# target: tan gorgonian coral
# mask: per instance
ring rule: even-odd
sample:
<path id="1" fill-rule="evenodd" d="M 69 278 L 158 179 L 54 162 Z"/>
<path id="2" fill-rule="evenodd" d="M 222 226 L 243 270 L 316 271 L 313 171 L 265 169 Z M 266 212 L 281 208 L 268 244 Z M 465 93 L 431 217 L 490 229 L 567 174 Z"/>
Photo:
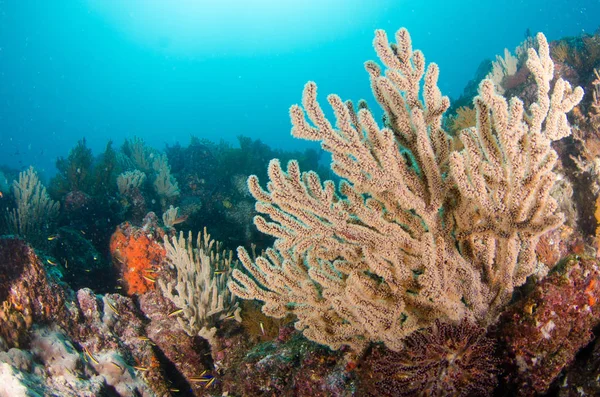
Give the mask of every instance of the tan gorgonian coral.
<path id="1" fill-rule="evenodd" d="M 532 37 L 529 37 L 515 48 L 515 56 L 507 49 L 504 50 L 504 57 L 497 55 L 496 60 L 492 62 L 492 68 L 486 77 L 486 79 L 491 80 L 499 94 L 504 94 L 505 90 L 520 80 L 518 76 L 526 59 L 528 54 L 528 49 L 533 47 L 535 43 Z"/>
<path id="2" fill-rule="evenodd" d="M 38 243 L 46 237 L 49 230 L 58 215 L 60 204 L 52 200 L 37 175 L 33 167 L 29 167 L 26 171 L 19 173 L 18 180 L 13 181 L 12 188 L 16 204 L 16 208 L 8 212 L 6 220 L 8 226 L 9 232 L 19 235 L 27 239 L 31 243 Z"/>
<path id="3" fill-rule="evenodd" d="M 470 107 L 462 106 L 457 109 L 454 117 L 449 118 L 448 127 L 449 131 L 452 135 L 456 135 L 463 129 L 472 127 L 476 126 L 476 121 L 477 114 L 475 109 Z"/>
<path id="4" fill-rule="evenodd" d="M 125 145 L 128 150 L 129 159 L 132 161 L 136 168 L 140 169 L 144 172 L 149 172 L 152 170 L 153 160 L 154 157 L 157 152 L 153 149 L 147 146 L 144 140 L 138 137 L 134 137 L 131 141 L 126 139 Z"/>
<path id="5" fill-rule="evenodd" d="M 551 57 L 555 62 L 562 63 L 566 61 L 568 59 L 570 50 L 569 45 L 565 42 L 561 41 L 553 47 L 552 46 L 551 53 Z"/>
<path id="6" fill-rule="evenodd" d="M 332 170 L 343 179 L 337 194 L 333 181 L 322 182 L 314 172 L 301 173 L 297 161 L 290 161 L 285 172 L 277 160 L 270 161 L 268 190 L 262 190 L 255 175 L 247 180 L 252 194 L 257 199 L 256 210 L 266 216 L 254 217 L 258 229 L 277 238 L 274 247 L 253 261 L 242 247 L 237 251 L 247 273 L 236 270 L 228 287 L 239 297 L 264 301 L 263 312 L 278 319 L 290 313 L 297 315 L 296 327 L 308 338 L 336 349 L 346 344 L 358 352 L 370 342 L 383 342 L 391 349 L 399 351 L 405 338 L 415 330 L 429 326 L 437 319 L 456 322 L 466 318 L 485 326 L 494 320 L 513 292 L 535 270 L 535 246 L 539 236 L 564 222 L 550 193 L 556 176 L 552 170 L 558 157 L 549 144 L 570 134 L 566 113 L 582 99 L 583 91 L 559 78 L 550 92 L 553 69 L 547 41 L 541 33 L 537 37 L 539 49 L 529 48 L 527 66 L 536 80 L 538 99 L 527 110 L 517 97 L 508 101 L 495 92 L 492 81 L 484 79 L 474 103 L 477 114 L 477 125 L 461 132 L 462 149 L 456 149 L 449 134 L 442 129 L 442 116 L 450 104 L 437 87 L 439 68 L 432 62 L 427 68 L 422 52 L 413 50 L 409 33 L 401 28 L 396 35 L 396 44 L 390 45 L 385 32 L 377 30 L 374 45 L 386 75 L 374 61 L 366 64 L 375 97 L 386 113 L 386 128 L 380 128 L 367 107 L 357 111 L 334 94 L 327 97 L 336 118 L 335 128 L 327 119 L 318 103 L 315 83 L 305 85 L 302 105 L 290 109 L 294 137 L 322 141 L 322 148 L 332 153 Z"/>
<path id="7" fill-rule="evenodd" d="M 117 178 L 117 185 L 120 195 L 130 195 L 136 189 L 141 188 L 146 179 L 146 174 L 139 170 L 134 170 L 121 173 Z"/>
<path id="8" fill-rule="evenodd" d="M 179 207 L 175 207 L 171 205 L 166 211 L 164 211 L 162 215 L 163 225 L 168 228 L 173 228 L 175 224 L 179 223 L 178 222 L 179 217 L 178 213 L 179 211 Z"/>
<path id="9" fill-rule="evenodd" d="M 177 308 L 182 309 L 182 315 L 177 318 L 184 331 L 191 336 L 198 335 L 208 340 L 213 347 L 217 323 L 228 318 L 232 318 L 241 323 L 239 303 L 236 297 L 231 294 L 226 285 L 235 264 L 231 251 L 222 250 L 220 243 L 211 239 L 205 228 L 203 233 L 198 233 L 195 243 L 191 231 L 186 239 L 181 231 L 178 236 L 165 237 L 164 245 L 166 252 L 166 260 L 176 270 L 176 277 L 171 281 L 165 282 L 162 278 L 158 278 L 158 283 L 165 296 L 169 298 Z"/>
<path id="10" fill-rule="evenodd" d="M 156 173 L 156 177 L 153 184 L 156 192 L 160 197 L 161 201 L 161 205 L 164 209 L 169 201 L 179 196 L 180 192 L 177 181 L 171 172 L 167 157 L 167 156 L 163 154 L 161 155 L 156 155 L 153 162 L 153 168 Z"/>

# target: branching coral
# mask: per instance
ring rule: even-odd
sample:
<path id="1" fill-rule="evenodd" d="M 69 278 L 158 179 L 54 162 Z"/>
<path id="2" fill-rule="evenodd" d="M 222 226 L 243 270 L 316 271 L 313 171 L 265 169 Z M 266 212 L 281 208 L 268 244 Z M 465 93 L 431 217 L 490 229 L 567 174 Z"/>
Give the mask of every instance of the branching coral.
<path id="1" fill-rule="evenodd" d="M 180 193 L 177 181 L 174 176 L 172 176 L 166 155 L 158 155 L 153 162 L 153 168 L 156 173 L 156 177 L 153 184 L 156 192 L 159 196 L 161 200 L 161 204 L 163 208 L 166 208 L 167 202 L 179 196 Z"/>
<path id="2" fill-rule="evenodd" d="M 10 232 L 24 237 L 34 243 L 42 241 L 47 234 L 59 211 L 59 203 L 52 200 L 47 193 L 45 188 L 42 184 L 33 168 L 31 166 L 29 169 L 20 173 L 18 180 L 13 182 L 12 189 L 16 203 L 16 208 L 7 214 L 7 222 Z"/>
<path id="3" fill-rule="evenodd" d="M 449 118 L 448 122 L 449 132 L 454 135 L 458 134 L 461 130 L 472 127 L 476 126 L 476 110 L 470 107 L 462 106 L 456 110 L 456 115 Z"/>
<path id="4" fill-rule="evenodd" d="M 138 187 L 145 181 L 139 179 L 140 169 L 142 174 L 153 173 L 153 187 L 160 199 L 163 210 L 168 208 L 168 204 L 179 196 L 180 192 L 177 180 L 171 173 L 171 169 L 169 165 L 167 156 L 147 146 L 143 140 L 139 138 L 134 138 L 133 141 L 126 141 L 123 147 L 123 151 L 127 157 L 126 162 L 134 166 L 138 169 L 129 173 L 122 174 L 122 178 L 130 178 L 121 180 L 119 188 L 127 189 L 127 184 L 136 182 Z"/>
<path id="5" fill-rule="evenodd" d="M 492 61 L 492 70 L 485 78 L 492 81 L 498 93 L 503 94 L 507 90 L 513 88 L 523 82 L 527 75 L 526 71 L 523 67 L 528 54 L 528 49 L 534 47 L 534 41 L 532 37 L 528 37 L 525 41 L 520 44 L 515 50 L 515 55 L 512 55 L 508 49 L 504 49 L 504 57 L 496 55 L 496 61 Z"/>
<path id="6" fill-rule="evenodd" d="M 226 285 L 235 264 L 232 260 L 232 253 L 221 249 L 220 243 L 211 239 L 205 228 L 203 233 L 198 233 L 195 245 L 191 232 L 186 239 L 182 231 L 178 237 L 165 238 L 166 260 L 176 271 L 176 276 L 172 281 L 157 280 L 165 296 L 169 298 L 175 306 L 182 310 L 182 317 L 178 317 L 179 323 L 188 335 L 193 336 L 199 335 L 208 340 L 212 347 L 214 343 L 217 322 L 225 319 L 232 318 L 241 321 L 238 299 L 230 293 Z"/>
<path id="7" fill-rule="evenodd" d="M 120 194 L 124 196 L 131 195 L 133 190 L 138 189 L 142 186 L 146 179 L 146 175 L 143 171 L 136 170 L 124 172 L 117 177 L 117 183 L 118 189 Z"/>
<path id="8" fill-rule="evenodd" d="M 59 172 L 53 181 L 52 185 L 56 185 L 56 189 L 61 192 L 78 191 L 82 191 L 87 192 L 91 190 L 92 184 L 93 155 L 91 149 L 87 147 L 85 138 L 77 142 L 79 143 L 70 151 L 67 159 L 61 157 L 57 159 L 56 166 Z"/>
<path id="9" fill-rule="evenodd" d="M 376 62 L 367 62 L 373 93 L 386 114 L 386 128 L 379 128 L 372 113 L 364 107 L 357 111 L 334 94 L 327 97 L 336 117 L 336 128 L 328 121 L 316 99 L 316 84 L 306 84 L 302 105 L 290 108 L 294 137 L 322 141 L 322 147 L 333 155 L 332 170 L 343 179 L 337 194 L 333 181 L 322 183 L 314 172 L 301 173 L 297 162 L 289 162 L 286 173 L 277 160 L 270 161 L 268 191 L 263 190 L 253 175 L 248 180 L 250 191 L 257 200 L 256 210 L 271 219 L 257 216 L 254 221 L 259 230 L 276 237 L 275 246 L 253 262 L 242 247 L 237 252 L 248 273 L 235 270 L 229 288 L 239 297 L 264 301 L 264 313 L 280 318 L 291 312 L 299 318 L 295 325 L 308 338 L 336 349 L 346 344 L 359 351 L 372 341 L 383 341 L 391 350 L 400 350 L 407 335 L 440 319 L 452 322 L 467 318 L 485 325 L 492 321 L 517 287 L 535 270 L 534 247 L 540 235 L 564 222 L 554 199 L 548 195 L 556 177 L 552 170 L 558 157 L 549 144 L 571 133 L 565 114 L 582 99 L 583 92 L 559 78 L 549 92 L 554 70 L 546 38 L 538 34 L 539 51 L 529 48 L 527 65 L 537 84 L 538 100 L 527 109 L 516 97 L 509 102 L 495 92 L 491 80 L 483 80 L 475 104 L 478 125 L 459 134 L 464 150 L 455 149 L 450 136 L 442 128 L 442 116 L 449 106 L 448 98 L 442 96 L 437 86 L 439 70 L 435 63 L 427 67 L 422 52 L 413 51 L 409 33 L 403 28 L 396 35 L 397 44 L 390 45 L 384 31 L 376 31 L 374 46 L 386 69 L 384 76 Z"/>

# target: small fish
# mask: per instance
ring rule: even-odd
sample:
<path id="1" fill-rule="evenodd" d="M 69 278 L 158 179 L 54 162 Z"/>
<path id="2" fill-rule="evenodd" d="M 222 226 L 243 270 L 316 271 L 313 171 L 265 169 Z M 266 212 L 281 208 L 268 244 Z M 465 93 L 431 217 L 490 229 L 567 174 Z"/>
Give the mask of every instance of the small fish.
<path id="1" fill-rule="evenodd" d="M 179 224 L 184 222 L 188 219 L 188 215 L 184 215 L 177 218 L 173 221 L 173 225 Z"/>
<path id="2" fill-rule="evenodd" d="M 107 305 L 115 314 L 120 315 L 120 314 L 117 309 L 112 305 L 110 301 L 106 300 L 106 303 Z"/>
<path id="3" fill-rule="evenodd" d="M 3 193 L 4 192 L 0 191 L 0 198 L 3 198 Z"/>
<path id="4" fill-rule="evenodd" d="M 149 338 L 144 336 L 140 336 L 136 338 L 139 340 L 144 341 L 150 342 L 149 343 L 150 345 L 155 346 L 157 345 Z"/>
<path id="5" fill-rule="evenodd" d="M 142 276 L 143 278 L 152 283 L 155 283 L 156 281 L 156 279 L 154 278 L 143 275 Z"/>
<path id="6" fill-rule="evenodd" d="M 174 316 L 183 312 L 183 309 L 178 309 L 168 314 L 168 317 L 170 317 Z"/>
<path id="7" fill-rule="evenodd" d="M 87 234 L 82 230 L 79 231 L 84 235 Z"/>
<path id="8" fill-rule="evenodd" d="M 193 382 L 198 382 L 202 383 L 209 382 L 215 377 L 209 374 L 207 375 L 204 374 L 208 371 L 205 370 L 201 375 L 188 378 Z"/>
<path id="9" fill-rule="evenodd" d="M 47 259 L 47 263 L 48 263 L 53 266 L 55 266 L 58 264 L 49 259 Z"/>
<path id="10" fill-rule="evenodd" d="M 59 237 L 58 235 L 54 234 L 55 235 L 51 235 L 46 239 L 49 241 L 51 241 Z"/>
<path id="11" fill-rule="evenodd" d="M 144 372 L 149 370 L 149 368 L 145 367 L 137 366 L 133 366 L 134 369 Z"/>
<path id="12" fill-rule="evenodd" d="M 86 346 L 85 348 L 84 346 L 84 351 L 87 356 L 96 364 L 100 364 L 99 362 L 93 355 Z"/>
<path id="13" fill-rule="evenodd" d="M 209 388 L 214 382 L 216 378 L 213 377 L 210 381 L 206 384 L 205 389 Z"/>
<path id="14" fill-rule="evenodd" d="M 170 388 L 169 390 L 170 392 L 174 392 L 176 393 L 180 391 L 179 389 L 174 388 Z"/>
<path id="15" fill-rule="evenodd" d="M 123 371 L 123 367 L 113 361 L 111 361 L 111 364 L 120 370 Z"/>
<path id="16" fill-rule="evenodd" d="M 65 268 L 68 268 L 68 261 L 69 260 L 65 259 Z"/>
<path id="17" fill-rule="evenodd" d="M 265 331 L 264 327 L 263 322 L 261 322 L 259 323 L 261 331 L 263 336 L 265 335 Z"/>
<path id="18" fill-rule="evenodd" d="M 225 320 L 229 320 L 235 318 L 235 315 L 234 314 L 230 314 L 223 319 Z"/>
<path id="19" fill-rule="evenodd" d="M 223 274 L 227 272 L 223 270 L 217 270 L 219 271 L 215 271 L 214 274 L 217 275 Z"/>

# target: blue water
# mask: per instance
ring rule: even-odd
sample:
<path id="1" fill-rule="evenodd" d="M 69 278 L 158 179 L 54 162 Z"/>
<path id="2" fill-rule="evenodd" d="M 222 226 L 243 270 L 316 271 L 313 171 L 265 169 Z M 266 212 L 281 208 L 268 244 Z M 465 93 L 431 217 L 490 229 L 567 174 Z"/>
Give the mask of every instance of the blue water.
<path id="1" fill-rule="evenodd" d="M 126 137 L 141 136 L 149 145 L 162 149 L 165 144 L 187 144 L 191 136 L 235 142 L 238 135 L 246 135 L 282 149 L 307 147 L 311 144 L 291 138 L 288 107 L 299 101 L 305 81 L 316 80 L 322 100 L 331 91 L 353 100 L 364 98 L 374 104 L 363 62 L 376 57 L 371 46 L 374 28 L 386 29 L 391 37 L 400 26 L 409 28 L 415 48 L 423 50 L 428 61 L 436 61 L 441 67 L 440 86 L 444 94 L 457 98 L 483 59 L 502 53 L 505 47 L 513 50 L 524 38 L 526 31 L 543 31 L 550 40 L 585 32 L 592 33 L 599 27 L 600 1 L 484 1 L 318 0 L 221 0 L 213 3 L 205 0 L 0 0 L 0 163 L 17 168 L 33 165 L 47 176 L 54 173 L 56 156 L 65 156 L 82 136 L 97 155 L 111 138 L 119 146 Z"/>

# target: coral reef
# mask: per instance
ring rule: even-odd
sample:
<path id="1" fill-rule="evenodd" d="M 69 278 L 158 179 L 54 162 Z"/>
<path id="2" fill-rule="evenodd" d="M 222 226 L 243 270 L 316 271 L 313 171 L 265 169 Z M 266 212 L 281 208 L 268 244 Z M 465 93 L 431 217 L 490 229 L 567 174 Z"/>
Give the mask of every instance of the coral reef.
<path id="1" fill-rule="evenodd" d="M 58 173 L 52 182 L 53 188 L 60 192 L 66 193 L 70 191 L 91 191 L 93 183 L 92 177 L 94 157 L 91 150 L 87 147 L 85 138 L 78 142 L 76 146 L 72 149 L 66 159 L 62 158 L 57 159 L 56 166 Z"/>
<path id="2" fill-rule="evenodd" d="M 82 358 L 86 363 L 86 367 L 91 367 L 93 372 L 105 377 L 128 373 L 135 378 L 142 380 L 143 388 L 136 393 L 144 393 L 144 390 L 150 390 L 154 394 L 164 393 L 170 388 L 159 358 L 155 352 L 151 342 L 144 333 L 144 320 L 140 315 L 136 306 L 132 300 L 119 294 L 109 294 L 102 296 L 96 296 L 89 288 L 77 291 L 75 300 L 69 305 L 64 317 L 59 323 L 76 345 Z M 135 385 L 137 382 L 126 382 Z"/>
<path id="3" fill-rule="evenodd" d="M 318 151 L 288 152 L 272 149 L 260 141 L 241 136 L 237 146 L 192 137 L 187 148 L 178 144 L 159 151 L 136 137 L 115 150 L 109 141 L 104 152 L 95 157 L 83 138 L 57 165 L 58 173 L 45 191 L 35 171 L 0 168 L 0 206 L 8 209 L 0 219 L 0 228 L 16 236 L 0 236 L 0 395 L 122 396 L 209 396 L 584 395 L 599 395 L 600 354 L 599 331 L 600 151 L 600 43 L 598 33 L 547 43 L 542 35 L 527 40 L 518 52 L 484 64 L 453 109 L 437 87 L 439 69 L 413 48 L 408 32 L 400 29 L 393 44 L 378 30 L 374 43 L 381 64 L 366 63 L 373 93 L 384 114 L 380 124 L 364 100 L 354 104 L 329 95 L 336 123 L 327 119 L 317 100 L 316 84 L 307 83 L 301 104 L 291 108 L 294 136 L 317 141 L 333 156 L 331 170 L 320 167 Z M 239 263 L 229 249 L 239 245 Z"/>
<path id="4" fill-rule="evenodd" d="M 477 116 L 476 111 L 474 108 L 464 106 L 458 108 L 455 115 L 447 118 L 448 130 L 453 136 L 457 136 L 460 131 L 467 128 L 475 127 L 477 122 L 476 117 Z"/>
<path id="5" fill-rule="evenodd" d="M 170 387 L 172 391 L 178 390 L 184 395 L 194 395 L 203 396 L 206 389 L 206 382 L 201 382 L 200 379 L 205 379 L 203 375 L 210 375 L 214 372 L 210 352 L 210 347 L 206 341 L 199 337 L 190 337 L 173 317 L 177 309 L 168 298 L 164 297 L 159 289 L 154 289 L 142 294 L 138 299 L 140 311 L 148 322 L 145 326 L 145 335 L 144 339 L 160 353 L 161 367 L 168 376 L 171 383 Z"/>
<path id="6" fill-rule="evenodd" d="M 126 140 L 123 146 L 123 155 L 122 161 L 124 168 L 137 168 L 137 171 L 150 176 L 154 190 L 159 199 L 162 210 L 164 210 L 178 198 L 180 194 L 178 182 L 176 178 L 171 173 L 171 168 L 168 162 L 167 155 L 161 153 L 147 146 L 141 138 L 136 137 L 132 141 Z M 124 181 L 121 179 L 120 186 L 120 190 L 127 191 L 126 183 L 136 183 L 138 188 L 142 182 L 139 174 L 121 174 L 122 178 L 129 178 Z M 135 173 L 136 171 L 129 171 Z"/>
<path id="7" fill-rule="evenodd" d="M 211 234 L 218 240 L 224 242 L 230 248 L 240 245 L 248 247 L 252 244 L 256 244 L 261 248 L 271 245 L 273 241 L 270 237 L 258 232 L 252 223 L 252 217 L 256 214 L 253 201 L 249 193 L 246 181 L 248 174 L 254 174 L 266 177 L 265 163 L 275 157 L 285 159 L 297 158 L 301 165 L 317 170 L 320 175 L 326 176 L 331 173 L 319 164 L 319 154 L 314 150 L 288 152 L 273 149 L 260 141 L 242 136 L 238 136 L 239 148 L 222 142 L 218 144 L 193 136 L 187 148 L 178 145 L 167 147 L 166 151 L 173 175 L 180 181 L 181 199 L 178 204 L 181 216 L 187 216 L 186 226 L 191 230 L 200 230 L 206 225 L 210 225 Z"/>
<path id="8" fill-rule="evenodd" d="M 41 327 L 35 329 L 32 333 L 30 350 L 12 349 L 5 353 L 0 353 L 0 395 L 5 396 L 57 395 L 77 397 L 84 396 L 94 397 L 114 393 L 124 397 L 149 396 L 155 395 L 148 387 L 143 379 L 135 374 L 133 368 L 126 365 L 123 358 L 113 353 L 92 356 L 97 363 L 82 356 L 61 330 Z"/>
<path id="9" fill-rule="evenodd" d="M 332 354 L 328 349 L 307 340 L 289 327 L 282 327 L 278 339 L 251 347 L 246 346 L 235 338 L 230 338 L 228 344 L 229 348 L 223 359 L 223 364 L 228 370 L 218 379 L 222 390 L 230 395 L 263 396 L 354 396 L 356 388 L 356 377 L 353 371 L 348 368 L 342 352 Z M 239 356 L 240 351 L 244 352 L 243 356 Z"/>

